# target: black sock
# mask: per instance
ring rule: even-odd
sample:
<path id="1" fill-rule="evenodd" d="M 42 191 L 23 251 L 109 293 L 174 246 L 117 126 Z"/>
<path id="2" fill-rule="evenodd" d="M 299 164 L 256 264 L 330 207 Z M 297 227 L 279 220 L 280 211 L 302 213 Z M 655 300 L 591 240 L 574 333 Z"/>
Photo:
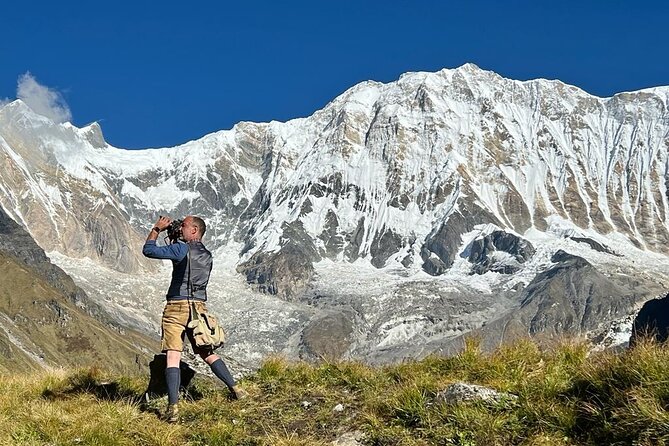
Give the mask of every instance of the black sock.
<path id="1" fill-rule="evenodd" d="M 230 388 L 235 387 L 235 381 L 228 369 L 223 360 L 219 358 L 219 359 L 215 361 L 210 365 L 212 372 Z"/>
<path id="2" fill-rule="evenodd" d="M 165 369 L 165 375 L 167 387 L 168 397 L 168 404 L 176 404 L 178 401 L 181 373 L 179 367 L 169 367 Z"/>

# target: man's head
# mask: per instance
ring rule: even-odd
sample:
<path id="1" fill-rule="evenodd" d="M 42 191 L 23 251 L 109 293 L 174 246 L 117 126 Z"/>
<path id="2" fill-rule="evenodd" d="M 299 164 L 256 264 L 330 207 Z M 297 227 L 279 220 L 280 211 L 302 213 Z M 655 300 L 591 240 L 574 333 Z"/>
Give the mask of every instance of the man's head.
<path id="1" fill-rule="evenodd" d="M 197 240 L 201 240 L 204 235 L 206 231 L 206 225 L 203 219 L 199 217 L 193 216 L 188 216 L 184 218 L 182 225 L 182 234 L 183 240 L 187 242 Z"/>

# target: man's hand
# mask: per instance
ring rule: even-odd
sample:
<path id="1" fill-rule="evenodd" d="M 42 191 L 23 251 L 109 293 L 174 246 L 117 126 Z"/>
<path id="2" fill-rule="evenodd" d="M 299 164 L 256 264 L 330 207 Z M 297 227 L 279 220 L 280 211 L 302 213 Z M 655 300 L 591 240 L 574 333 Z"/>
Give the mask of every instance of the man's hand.
<path id="1" fill-rule="evenodd" d="M 168 228 L 172 221 L 169 217 L 159 216 L 159 218 L 149 233 L 146 241 L 153 240 L 157 240 L 159 233 Z"/>
<path id="2" fill-rule="evenodd" d="M 154 227 L 160 229 L 158 230 L 162 231 L 168 228 L 172 221 L 169 217 L 159 216 L 159 218 L 154 226 Z"/>

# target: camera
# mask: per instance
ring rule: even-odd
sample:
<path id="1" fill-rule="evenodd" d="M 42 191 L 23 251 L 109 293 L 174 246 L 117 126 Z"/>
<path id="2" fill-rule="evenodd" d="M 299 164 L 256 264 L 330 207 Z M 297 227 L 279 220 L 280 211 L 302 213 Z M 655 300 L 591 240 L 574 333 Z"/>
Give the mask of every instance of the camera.
<path id="1" fill-rule="evenodd" d="M 179 240 L 182 236 L 182 229 L 181 227 L 184 220 L 178 219 L 177 220 L 173 220 L 170 224 L 166 229 L 167 233 L 167 237 L 172 244 Z"/>

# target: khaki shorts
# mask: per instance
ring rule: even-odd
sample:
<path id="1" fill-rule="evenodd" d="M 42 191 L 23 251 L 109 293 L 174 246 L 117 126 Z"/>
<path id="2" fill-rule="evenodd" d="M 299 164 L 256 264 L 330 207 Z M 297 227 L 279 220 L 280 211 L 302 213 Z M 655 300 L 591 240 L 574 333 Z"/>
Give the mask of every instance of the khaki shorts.
<path id="1" fill-rule="evenodd" d="M 189 304 L 188 300 L 179 300 L 177 301 L 167 301 L 162 317 L 161 351 L 165 352 L 169 350 L 179 351 L 183 351 L 184 336 L 187 335 L 195 354 L 211 352 L 211 349 L 204 349 L 197 347 L 192 336 L 192 330 L 186 328 L 190 319 Z M 205 302 L 195 301 L 196 311 L 201 312 L 206 310 Z"/>

